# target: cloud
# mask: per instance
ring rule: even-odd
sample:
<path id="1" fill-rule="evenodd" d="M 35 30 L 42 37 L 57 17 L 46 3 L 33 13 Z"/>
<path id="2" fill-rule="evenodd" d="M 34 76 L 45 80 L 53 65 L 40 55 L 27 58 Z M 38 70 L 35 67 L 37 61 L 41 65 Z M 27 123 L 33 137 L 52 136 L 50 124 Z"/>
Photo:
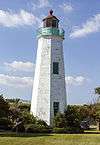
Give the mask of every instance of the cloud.
<path id="1" fill-rule="evenodd" d="M 82 76 L 75 76 L 77 77 L 70 76 L 66 76 L 65 80 L 66 78 L 66 85 L 71 85 L 72 87 L 72 85 L 76 86 L 80 86 L 84 84 L 85 83 L 87 83 L 89 79 L 86 78 Z"/>
<path id="2" fill-rule="evenodd" d="M 14 61 L 10 63 L 5 62 L 4 65 L 8 68 L 14 71 L 19 71 L 32 72 L 34 70 L 35 66 L 32 62 L 26 62 L 18 61 Z"/>
<path id="3" fill-rule="evenodd" d="M 22 9 L 19 13 L 14 13 L 10 11 L 8 11 L 0 10 L 0 26 L 11 27 L 25 26 L 26 25 L 27 26 L 36 25 L 40 23 L 40 19 L 36 16 L 31 13 L 28 12 Z"/>
<path id="4" fill-rule="evenodd" d="M 39 9 L 42 8 L 50 7 L 51 5 L 49 2 L 49 0 L 38 0 L 37 3 L 36 5 L 36 3 L 32 3 L 32 6 L 33 10 Z"/>
<path id="5" fill-rule="evenodd" d="M 63 4 L 59 6 L 64 12 L 72 12 L 73 10 L 73 9 L 72 5 L 67 3 L 63 3 Z"/>
<path id="6" fill-rule="evenodd" d="M 3 85 L 12 87 L 17 88 L 22 87 L 20 88 L 26 87 L 24 88 L 28 87 L 32 87 L 33 79 L 30 77 L 25 77 L 11 76 L 3 74 L 0 74 L 0 85 Z"/>
<path id="7" fill-rule="evenodd" d="M 50 4 L 48 0 L 39 0 L 39 4 L 38 7 L 41 8 L 50 6 Z"/>
<path id="8" fill-rule="evenodd" d="M 89 34 L 97 32 L 100 32 L 100 14 L 96 14 L 95 16 L 86 21 L 87 22 L 83 24 L 81 28 L 77 28 L 76 26 L 75 30 L 74 28 L 70 35 L 71 38 L 78 38 L 83 37 Z"/>

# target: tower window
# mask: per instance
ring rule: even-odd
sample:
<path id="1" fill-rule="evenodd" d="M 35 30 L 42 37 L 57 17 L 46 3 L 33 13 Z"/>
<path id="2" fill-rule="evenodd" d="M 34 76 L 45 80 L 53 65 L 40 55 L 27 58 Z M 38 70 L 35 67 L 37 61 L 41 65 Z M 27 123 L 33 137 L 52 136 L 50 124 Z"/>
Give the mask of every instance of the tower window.
<path id="1" fill-rule="evenodd" d="M 53 62 L 53 74 L 59 74 L 59 63 L 57 62 Z"/>
<path id="2" fill-rule="evenodd" d="M 54 112 L 54 116 L 56 116 L 56 115 L 59 111 L 59 102 L 54 102 L 53 104 Z"/>

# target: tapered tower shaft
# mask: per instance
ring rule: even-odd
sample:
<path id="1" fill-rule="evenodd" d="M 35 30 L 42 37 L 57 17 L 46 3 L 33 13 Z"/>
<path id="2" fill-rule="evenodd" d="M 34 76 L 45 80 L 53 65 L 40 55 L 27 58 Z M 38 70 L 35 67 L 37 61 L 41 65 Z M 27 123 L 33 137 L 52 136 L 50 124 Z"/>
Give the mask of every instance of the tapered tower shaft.
<path id="1" fill-rule="evenodd" d="M 32 112 L 34 116 L 36 116 L 40 119 L 46 121 L 48 125 L 52 125 L 54 116 L 59 112 L 63 113 L 66 106 L 66 97 L 65 78 L 64 62 L 63 49 L 64 30 L 60 29 L 58 25 L 59 21 L 56 17 L 52 15 L 53 11 L 51 10 L 48 16 L 44 19 L 43 20 L 43 28 L 40 28 L 38 31 L 38 44 L 37 55 L 35 73 L 34 78 L 33 89 L 31 105 L 31 112 Z"/>

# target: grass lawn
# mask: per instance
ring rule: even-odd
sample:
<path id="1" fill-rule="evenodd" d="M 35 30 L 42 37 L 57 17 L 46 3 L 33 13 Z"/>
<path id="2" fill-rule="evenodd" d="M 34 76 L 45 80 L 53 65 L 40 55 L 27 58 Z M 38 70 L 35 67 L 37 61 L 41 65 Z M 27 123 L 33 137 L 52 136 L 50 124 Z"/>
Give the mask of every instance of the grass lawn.
<path id="1" fill-rule="evenodd" d="M 17 136 L 14 134 L 10 135 L 12 134 L 0 134 L 0 145 L 100 145 L 100 134 L 48 134 L 50 135 L 46 134 L 40 134 L 30 135 L 24 136 L 26 135 Z"/>

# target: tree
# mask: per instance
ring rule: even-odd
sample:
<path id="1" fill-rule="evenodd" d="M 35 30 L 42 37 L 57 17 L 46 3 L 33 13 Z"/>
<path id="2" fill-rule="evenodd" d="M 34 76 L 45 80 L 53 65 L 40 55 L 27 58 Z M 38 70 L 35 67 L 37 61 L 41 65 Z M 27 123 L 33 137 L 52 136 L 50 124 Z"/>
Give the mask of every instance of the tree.
<path id="1" fill-rule="evenodd" d="M 80 127 L 81 118 L 79 113 L 76 108 L 78 107 L 76 106 L 72 106 L 68 105 L 66 111 L 65 109 L 65 114 L 64 112 L 66 121 L 66 126 L 73 127 L 81 128 Z"/>
<path id="2" fill-rule="evenodd" d="M 91 120 L 95 120 L 96 110 L 96 108 L 95 104 L 93 104 L 85 105 L 87 104 L 80 106 L 79 107 L 78 111 L 79 113 L 82 121 L 83 120 L 87 118 Z"/>
<path id="3" fill-rule="evenodd" d="M 3 97 L 3 95 L 0 95 L 0 128 L 3 129 L 7 129 L 10 123 L 9 116 L 9 104 Z"/>
<path id="4" fill-rule="evenodd" d="M 100 103 L 100 87 L 96 87 L 95 90 L 95 94 L 99 95 L 98 96 L 97 101 L 97 103 Z"/>
<path id="5" fill-rule="evenodd" d="M 62 130 L 57 130 L 59 131 L 58 132 L 62 131 L 60 132 L 68 132 L 66 131 L 71 132 L 80 132 L 81 130 L 80 126 L 81 120 L 81 118 L 79 113 L 78 110 L 77 112 L 78 108 L 75 104 L 74 106 L 68 105 L 66 110 L 65 110 L 64 114 L 62 114 L 60 113 L 55 116 L 54 121 L 54 125 L 55 129 L 57 127 L 59 129 L 60 128 L 61 129 L 62 127 L 63 131 Z"/>
<path id="6" fill-rule="evenodd" d="M 0 117 L 8 117 L 9 111 L 9 105 L 7 101 L 3 98 L 3 95 L 0 95 Z"/>
<path id="7" fill-rule="evenodd" d="M 100 102 L 97 102 L 96 105 L 96 112 L 97 124 L 98 130 L 100 130 Z M 100 95 L 100 87 L 96 87 L 95 90 L 95 95 L 96 93 L 99 97 L 98 98 L 99 101 Z"/>
<path id="8" fill-rule="evenodd" d="M 96 94 L 100 95 L 100 87 L 96 87 L 95 90 L 95 94 Z"/>
<path id="9" fill-rule="evenodd" d="M 35 124 L 37 120 L 36 117 L 35 117 L 31 114 L 30 113 L 30 112 L 23 111 L 22 113 L 21 111 L 21 118 L 22 118 L 25 125 L 28 124 Z"/>

